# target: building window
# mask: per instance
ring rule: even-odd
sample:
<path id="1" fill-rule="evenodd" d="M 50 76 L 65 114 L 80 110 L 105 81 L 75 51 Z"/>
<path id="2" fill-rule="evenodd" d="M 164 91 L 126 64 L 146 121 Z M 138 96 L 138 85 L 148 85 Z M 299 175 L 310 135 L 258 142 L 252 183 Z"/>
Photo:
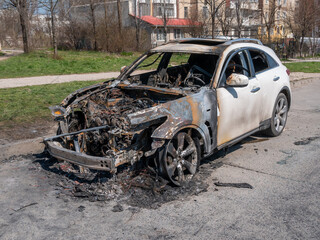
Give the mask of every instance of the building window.
<path id="1" fill-rule="evenodd" d="M 203 10 L 202 8 L 203 14 L 203 18 L 206 19 L 207 19 L 209 15 L 208 12 L 208 7 L 207 6 L 203 6 Z"/>
<path id="2" fill-rule="evenodd" d="M 182 35 L 181 29 L 174 29 L 174 38 L 177 39 L 183 38 L 183 33 Z"/>
<path id="3" fill-rule="evenodd" d="M 173 7 L 171 8 L 167 8 L 166 11 L 167 17 L 174 17 L 174 8 Z"/>
<path id="4" fill-rule="evenodd" d="M 188 7 L 184 7 L 184 18 L 188 18 Z"/>
<path id="5" fill-rule="evenodd" d="M 166 17 L 174 17 L 174 4 L 170 4 L 168 3 L 164 8 L 163 4 L 155 3 L 153 3 L 153 7 L 155 10 L 153 14 L 154 17 L 163 17 L 164 10 L 165 8 Z"/>
<path id="6" fill-rule="evenodd" d="M 164 29 L 157 29 L 157 39 L 158 41 L 165 40 L 164 31 Z"/>
<path id="7" fill-rule="evenodd" d="M 144 3 L 140 3 L 139 6 L 139 10 L 140 8 L 139 12 L 140 16 L 143 16 L 150 15 L 150 8 L 149 4 Z"/>

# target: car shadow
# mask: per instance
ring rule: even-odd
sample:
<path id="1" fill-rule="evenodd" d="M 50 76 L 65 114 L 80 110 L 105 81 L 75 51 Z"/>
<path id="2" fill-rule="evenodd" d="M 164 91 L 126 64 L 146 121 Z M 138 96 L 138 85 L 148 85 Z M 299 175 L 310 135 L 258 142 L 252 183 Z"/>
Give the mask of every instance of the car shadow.
<path id="1" fill-rule="evenodd" d="M 219 150 L 215 153 L 212 155 L 201 160 L 200 166 L 201 165 L 210 163 L 212 165 L 216 165 L 216 167 L 219 167 L 223 165 L 223 158 L 229 154 L 243 148 L 243 145 L 247 144 L 251 144 L 265 141 L 269 140 L 269 137 L 267 137 L 260 133 L 256 133 L 258 134 L 255 134 L 245 138 L 239 142 L 229 147 Z"/>

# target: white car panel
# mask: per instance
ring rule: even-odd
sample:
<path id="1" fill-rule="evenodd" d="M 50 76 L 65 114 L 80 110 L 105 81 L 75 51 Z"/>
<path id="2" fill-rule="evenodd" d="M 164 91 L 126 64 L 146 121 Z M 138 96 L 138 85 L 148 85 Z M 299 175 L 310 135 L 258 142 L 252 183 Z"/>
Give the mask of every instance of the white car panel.
<path id="1" fill-rule="evenodd" d="M 219 110 L 218 122 L 217 131 L 217 145 L 219 146 L 236 138 L 246 133 L 259 127 L 259 124 L 261 120 L 261 114 L 259 114 L 259 109 L 262 103 L 262 94 L 260 90 L 260 86 L 259 81 L 255 78 L 251 78 L 247 87 L 223 87 L 217 88 L 217 95 Z"/>

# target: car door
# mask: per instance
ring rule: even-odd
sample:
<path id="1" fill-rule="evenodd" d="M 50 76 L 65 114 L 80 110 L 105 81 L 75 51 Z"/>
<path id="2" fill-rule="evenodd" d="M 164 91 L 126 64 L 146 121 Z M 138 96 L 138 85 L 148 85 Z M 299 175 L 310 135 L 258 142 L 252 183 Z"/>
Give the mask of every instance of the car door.
<path id="1" fill-rule="evenodd" d="M 227 144 L 231 141 L 240 137 L 258 128 L 261 120 L 259 109 L 262 103 L 262 96 L 260 90 L 260 86 L 259 82 L 255 76 L 246 51 L 241 50 L 232 54 L 227 59 L 222 70 L 217 89 L 218 109 L 217 143 L 220 148 Z M 226 80 L 230 72 L 229 66 L 233 65 L 237 66 L 240 65 L 249 71 L 242 70 L 240 66 L 239 69 L 232 69 L 234 72 L 246 75 L 249 79 L 248 85 L 243 87 L 234 87 L 226 85 Z"/>
<path id="2" fill-rule="evenodd" d="M 274 104 L 276 98 L 279 93 L 279 89 L 281 88 L 281 78 L 284 77 L 280 69 L 279 71 L 280 66 L 270 55 L 265 52 L 261 50 L 255 49 L 248 49 L 249 55 L 252 60 L 252 68 L 254 69 L 255 75 L 260 84 L 261 89 L 261 93 L 263 100 L 263 104 L 260 109 L 261 121 L 267 120 L 271 117 Z"/>

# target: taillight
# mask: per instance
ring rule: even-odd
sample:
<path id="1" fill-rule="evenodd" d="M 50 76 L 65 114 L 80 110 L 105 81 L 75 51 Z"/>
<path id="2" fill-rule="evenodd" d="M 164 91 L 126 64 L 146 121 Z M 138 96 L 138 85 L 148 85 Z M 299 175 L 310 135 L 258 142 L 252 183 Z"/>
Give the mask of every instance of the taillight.
<path id="1" fill-rule="evenodd" d="M 286 72 L 289 77 L 290 75 L 290 70 L 288 69 L 286 69 Z"/>

